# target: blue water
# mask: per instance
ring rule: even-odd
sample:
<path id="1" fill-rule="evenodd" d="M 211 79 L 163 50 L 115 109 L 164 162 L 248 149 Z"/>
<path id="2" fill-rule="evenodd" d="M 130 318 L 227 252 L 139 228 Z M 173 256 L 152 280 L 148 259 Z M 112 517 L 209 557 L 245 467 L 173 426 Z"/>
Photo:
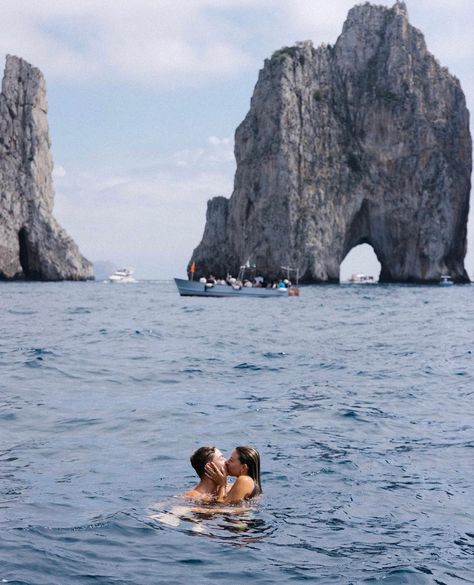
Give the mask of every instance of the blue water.
<path id="1" fill-rule="evenodd" d="M 147 282 L 118 286 L 96 283 L 4 283 L 0 285 L 0 581 L 18 585 L 241 583 L 422 584 L 474 584 L 474 287 L 328 286 L 303 288 L 301 298 L 257 299 L 181 299 L 170 282 Z M 208 515 L 190 511 L 168 524 L 150 517 L 150 509 L 172 515 L 180 493 L 195 483 L 188 456 L 200 445 L 215 444 L 227 454 L 238 444 L 255 445 L 262 455 L 264 497 L 254 508 L 239 514 Z"/>

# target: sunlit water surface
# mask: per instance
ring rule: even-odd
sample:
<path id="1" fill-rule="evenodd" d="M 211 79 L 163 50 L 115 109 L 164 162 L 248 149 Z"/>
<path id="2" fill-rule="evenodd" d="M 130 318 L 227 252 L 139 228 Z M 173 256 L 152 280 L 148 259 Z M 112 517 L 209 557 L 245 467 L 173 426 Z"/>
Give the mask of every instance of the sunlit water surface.
<path id="1" fill-rule="evenodd" d="M 181 299 L 170 282 L 145 282 L 134 285 L 1 283 L 0 288 L 0 516 L 1 522 L 0 581 L 20 585 L 240 583 L 268 584 L 307 581 L 316 583 L 421 584 L 474 583 L 474 287 L 328 286 L 303 288 L 301 298 L 257 299 Z M 256 445 L 262 456 L 264 498 L 247 512 L 211 515 L 185 509 L 177 496 L 196 482 L 188 457 L 200 445 L 215 444 L 228 454 L 238 444 Z"/>

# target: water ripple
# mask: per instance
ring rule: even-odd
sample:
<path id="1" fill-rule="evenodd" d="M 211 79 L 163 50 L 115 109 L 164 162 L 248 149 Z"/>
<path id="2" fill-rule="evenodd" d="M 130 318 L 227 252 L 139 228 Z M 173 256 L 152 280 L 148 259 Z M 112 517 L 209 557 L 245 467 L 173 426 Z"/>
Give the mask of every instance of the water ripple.
<path id="1" fill-rule="evenodd" d="M 273 584 L 303 581 L 318 583 L 440 584 L 471 583 L 474 543 L 472 502 L 474 429 L 472 410 L 474 367 L 472 287 L 452 287 L 448 295 L 434 287 L 303 287 L 298 303 L 179 298 L 171 282 L 152 282 L 124 288 L 88 283 L 0 283 L 2 289 L 0 487 L 2 537 L 0 578 L 10 583 L 78 585 L 104 583 L 135 585 L 200 582 Z M 207 511 L 176 511 L 175 496 L 197 483 L 189 458 L 200 445 L 217 445 L 227 457 L 237 444 L 257 445 L 262 455 L 263 498 L 256 507 L 241 514 L 211 514 Z M 162 520 L 147 515 L 151 502 L 164 502 L 156 511 Z"/>

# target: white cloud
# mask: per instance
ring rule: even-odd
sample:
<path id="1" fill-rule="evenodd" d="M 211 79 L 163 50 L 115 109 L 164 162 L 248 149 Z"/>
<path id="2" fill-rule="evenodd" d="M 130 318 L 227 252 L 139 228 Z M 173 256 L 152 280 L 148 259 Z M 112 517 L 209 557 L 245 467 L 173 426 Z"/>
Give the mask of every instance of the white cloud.
<path id="1" fill-rule="evenodd" d="M 84 0 L 80 2 L 48 0 L 33 2 L 22 0 L 3 0 L 0 27 L 0 52 L 18 54 L 41 68 L 48 77 L 84 80 L 118 80 L 151 85 L 189 85 L 207 79 L 236 73 L 252 65 L 250 57 L 235 41 L 239 34 L 238 29 L 217 10 L 213 2 L 191 0 L 184 2 L 145 0 L 103 0 L 99 2 Z"/>
<path id="2" fill-rule="evenodd" d="M 184 167 L 195 167 L 199 165 L 234 165 L 235 160 L 234 155 L 234 142 L 232 138 L 228 137 L 220 138 L 216 136 L 209 136 L 206 146 L 193 149 L 183 149 L 173 154 L 172 159 L 177 166 Z"/>
<path id="3" fill-rule="evenodd" d="M 229 137 L 220 138 L 216 136 L 210 136 L 208 139 L 209 144 L 213 146 L 227 146 L 232 145 L 232 139 Z"/>
<path id="4" fill-rule="evenodd" d="M 231 196 L 235 162 L 224 162 L 215 166 L 212 155 L 223 157 L 228 147 L 232 148 L 233 139 L 213 136 L 200 148 L 181 153 L 186 162 L 185 168 L 178 168 L 174 155 L 153 165 L 146 159 L 140 165 L 124 169 L 122 173 L 103 176 L 99 174 L 70 169 L 66 175 L 55 177 L 56 201 L 53 213 L 60 223 L 80 245 L 81 252 L 92 260 L 110 260 L 118 264 L 135 266 L 138 278 L 170 278 L 184 273 L 186 265 L 193 249 L 200 241 L 204 227 L 207 200 L 216 195 Z"/>
<path id="5" fill-rule="evenodd" d="M 341 31 L 347 12 L 356 2 L 352 0 L 340 0 L 330 3 L 326 0 L 131 0 L 61 0 L 43 0 L 39 3 L 28 0 L 3 0 L 0 24 L 0 53 L 18 54 L 40 67 L 49 79 L 115 81 L 146 85 L 160 88 L 189 86 L 257 69 L 262 59 L 276 49 L 299 40 L 312 39 L 316 45 L 334 42 Z M 473 41 L 474 3 L 469 0 L 418 0 L 407 5 L 411 19 L 427 36 L 430 48 L 444 65 L 451 59 L 472 59 L 474 52 Z M 393 0 L 376 0 L 387 6 L 393 5 Z"/>
<path id="6" fill-rule="evenodd" d="M 53 173 L 52 171 L 52 176 L 55 178 L 65 177 L 67 173 L 63 166 L 56 164 L 54 164 Z"/>
<path id="7" fill-rule="evenodd" d="M 338 0 L 338 2 L 329 3 L 325 0 L 293 0 L 293 1 L 282 2 L 281 10 L 279 12 L 280 17 L 295 37 L 293 42 L 299 40 L 312 39 L 316 45 L 323 43 L 334 43 L 340 33 L 348 11 L 356 3 L 351 0 Z"/>

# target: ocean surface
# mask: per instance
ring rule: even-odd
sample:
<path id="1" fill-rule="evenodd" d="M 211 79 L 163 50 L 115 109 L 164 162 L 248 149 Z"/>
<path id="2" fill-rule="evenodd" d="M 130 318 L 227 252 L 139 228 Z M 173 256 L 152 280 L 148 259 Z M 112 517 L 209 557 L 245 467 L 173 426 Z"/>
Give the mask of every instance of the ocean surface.
<path id="1" fill-rule="evenodd" d="M 21 585 L 262 584 L 310 582 L 324 584 L 474 584 L 474 286 L 435 287 L 395 286 L 304 286 L 300 298 L 254 299 L 180 298 L 172 282 L 145 282 L 130 286 L 99 283 L 0 283 L 0 582 Z M 198 446 L 215 443 L 226 455 L 238 444 L 251 444 L 261 451 L 263 498 L 241 513 L 210 514 L 190 508 L 177 496 L 197 482 L 188 458 Z"/>

